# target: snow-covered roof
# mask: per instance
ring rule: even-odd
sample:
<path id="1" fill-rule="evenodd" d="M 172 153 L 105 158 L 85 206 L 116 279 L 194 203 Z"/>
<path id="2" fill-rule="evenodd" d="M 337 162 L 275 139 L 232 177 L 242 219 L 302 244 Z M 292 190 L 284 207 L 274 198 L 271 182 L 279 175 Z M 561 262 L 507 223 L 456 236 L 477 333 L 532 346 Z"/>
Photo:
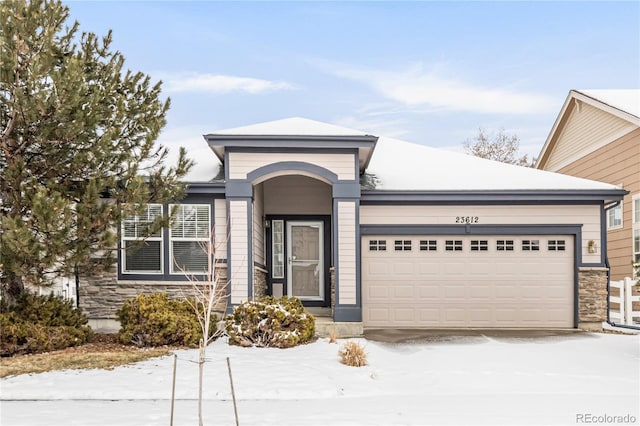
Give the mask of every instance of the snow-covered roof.
<path id="1" fill-rule="evenodd" d="M 620 90 L 576 90 L 576 91 L 607 105 L 640 118 L 640 89 L 624 89 Z"/>
<path id="2" fill-rule="evenodd" d="M 428 146 L 380 136 L 374 150 L 366 171 L 375 180 L 375 189 L 406 191 L 449 191 L 482 190 L 613 190 L 620 189 L 613 185 L 535 169 L 511 165 Z M 227 135 L 256 137 L 265 136 L 272 140 L 278 136 L 338 137 L 370 137 L 369 133 L 303 118 L 296 117 L 213 132 L 214 137 Z M 186 180 L 193 181 L 210 181 L 213 177 L 211 173 L 219 163 L 215 155 L 211 154 L 209 159 L 205 159 L 198 149 L 197 167 Z"/>
<path id="3" fill-rule="evenodd" d="M 376 176 L 376 189 L 391 190 L 457 191 L 470 190 L 613 190 L 619 188 L 614 185 L 531 168 L 507 164 L 464 154 L 384 137 L 380 137 L 366 173 Z"/>
<path id="4" fill-rule="evenodd" d="M 272 121 L 259 123 L 247 126 L 239 127 L 212 132 L 211 135 L 251 135 L 256 136 L 263 135 L 312 136 L 316 136 L 320 135 L 327 136 L 365 136 L 369 133 L 327 123 L 299 117 L 293 117 Z"/>

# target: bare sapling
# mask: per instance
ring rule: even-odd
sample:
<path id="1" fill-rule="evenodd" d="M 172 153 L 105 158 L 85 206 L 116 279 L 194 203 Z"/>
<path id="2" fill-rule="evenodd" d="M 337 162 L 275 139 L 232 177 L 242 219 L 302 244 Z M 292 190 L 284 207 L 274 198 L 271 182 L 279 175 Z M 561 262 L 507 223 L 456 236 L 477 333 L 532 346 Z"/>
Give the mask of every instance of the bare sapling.
<path id="1" fill-rule="evenodd" d="M 187 270 L 181 265 L 174 261 L 179 269 L 191 283 L 191 296 L 186 298 L 193 307 L 202 332 L 202 336 L 199 343 L 199 350 L 198 363 L 199 367 L 198 384 L 198 414 L 199 426 L 203 426 L 202 404 L 203 398 L 203 377 L 207 346 L 224 332 L 224 328 L 219 328 L 216 324 L 212 324 L 212 315 L 216 311 L 225 313 L 227 304 L 227 291 L 228 281 L 225 277 L 221 277 L 216 267 L 222 244 L 226 244 L 226 240 L 216 241 L 215 227 L 209 234 L 209 239 L 200 243 L 201 248 L 207 257 L 207 270 L 197 274 Z"/>

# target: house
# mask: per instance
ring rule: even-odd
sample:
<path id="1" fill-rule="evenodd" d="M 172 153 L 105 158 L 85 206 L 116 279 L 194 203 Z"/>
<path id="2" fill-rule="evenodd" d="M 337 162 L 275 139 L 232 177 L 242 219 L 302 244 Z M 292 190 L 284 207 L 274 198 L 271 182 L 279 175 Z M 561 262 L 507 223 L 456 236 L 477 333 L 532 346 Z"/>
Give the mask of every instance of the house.
<path id="1" fill-rule="evenodd" d="M 211 133 L 204 136 L 208 150 L 198 154 L 185 199 L 180 203 L 173 227 L 150 237 L 142 248 L 121 252 L 117 269 L 96 278 L 81 277 L 80 303 L 96 326 L 111 320 L 124 299 L 145 291 L 161 290 L 178 295 L 187 283 L 176 263 L 186 270 L 201 271 L 207 262 L 195 248 L 213 226 L 217 235 L 229 235 L 225 246 L 220 248 L 220 272 L 228 277 L 230 305 L 265 294 L 297 296 L 318 314 L 328 316 L 354 334 L 365 328 L 578 328 L 599 327 L 606 318 L 607 296 L 606 240 L 603 226 L 605 207 L 622 199 L 626 192 L 618 186 L 539 170 L 500 163 L 300 118 L 292 118 Z M 137 227 L 158 214 L 167 214 L 172 206 L 150 204 L 145 215 L 128 219 L 122 226 L 121 248 L 125 248 L 138 238 Z"/>
<path id="2" fill-rule="evenodd" d="M 628 193 L 620 203 L 614 203 L 606 207 L 607 255 L 611 270 L 611 279 L 620 280 L 633 275 L 632 262 L 640 262 L 640 90 L 571 90 L 540 153 L 536 168 L 609 183 L 623 187 Z"/>

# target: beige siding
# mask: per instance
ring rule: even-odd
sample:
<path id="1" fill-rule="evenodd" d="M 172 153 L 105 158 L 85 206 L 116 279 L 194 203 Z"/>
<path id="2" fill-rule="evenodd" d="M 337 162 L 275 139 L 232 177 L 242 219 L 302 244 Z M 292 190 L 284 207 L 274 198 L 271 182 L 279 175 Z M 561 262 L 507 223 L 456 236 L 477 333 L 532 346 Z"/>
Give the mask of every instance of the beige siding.
<path id="1" fill-rule="evenodd" d="M 338 304 L 356 304 L 356 267 L 357 263 L 356 258 L 356 203 L 352 201 L 339 201 L 338 204 L 338 266 Z"/>
<path id="2" fill-rule="evenodd" d="M 514 224 L 582 224 L 582 249 L 583 263 L 600 263 L 600 206 L 587 205 L 583 206 L 370 206 L 366 205 L 360 207 L 360 225 L 378 224 L 447 225 L 456 225 L 456 216 L 465 216 L 478 217 L 478 224 L 491 224 L 495 225 Z M 597 244 L 597 252 L 593 254 L 588 253 L 587 245 L 589 240 L 594 240 Z"/>
<path id="3" fill-rule="evenodd" d="M 340 180 L 352 180 L 356 178 L 356 170 L 354 154 L 290 153 L 229 153 L 229 175 L 230 179 L 246 179 L 248 173 L 266 165 L 279 162 L 291 161 L 304 162 L 312 164 L 328 169 L 337 175 Z"/>
<path id="4" fill-rule="evenodd" d="M 264 195 L 263 184 L 255 185 L 253 208 L 253 242 L 254 246 L 253 257 L 254 255 L 253 261 L 265 266 L 264 249 L 265 244 L 264 233 L 263 217 L 264 215 Z"/>
<path id="5" fill-rule="evenodd" d="M 616 281 L 632 275 L 631 261 L 633 252 L 632 227 L 632 196 L 640 192 L 640 129 L 638 129 L 560 169 L 559 172 L 570 175 L 619 185 L 631 193 L 625 196 L 622 202 L 623 210 L 623 228 L 608 231 L 608 256 L 611 267 L 611 278 Z"/>
<path id="6" fill-rule="evenodd" d="M 214 213 L 215 249 L 217 259 L 227 259 L 227 245 L 228 239 L 226 201 L 225 199 L 215 199 L 214 204 Z"/>
<path id="7" fill-rule="evenodd" d="M 293 176 L 281 176 L 267 180 L 263 183 L 264 187 L 264 210 L 265 214 L 316 214 L 331 215 L 332 211 L 332 191 L 331 186 L 315 179 L 304 176 L 295 175 Z"/>
<path id="8" fill-rule="evenodd" d="M 248 210 L 248 206 L 246 201 L 229 201 L 230 231 L 230 251 L 229 255 L 231 262 L 231 269 L 229 272 L 229 279 L 231 283 L 231 303 L 236 304 L 241 302 L 247 300 L 248 296 L 248 240 L 248 222 L 247 218 Z"/>
<path id="9" fill-rule="evenodd" d="M 590 105 L 577 101 L 577 104 L 573 106 L 564 126 L 559 134 L 555 145 L 545 166 L 545 170 L 556 171 L 618 138 L 634 130 L 636 126 L 624 120 Z"/>

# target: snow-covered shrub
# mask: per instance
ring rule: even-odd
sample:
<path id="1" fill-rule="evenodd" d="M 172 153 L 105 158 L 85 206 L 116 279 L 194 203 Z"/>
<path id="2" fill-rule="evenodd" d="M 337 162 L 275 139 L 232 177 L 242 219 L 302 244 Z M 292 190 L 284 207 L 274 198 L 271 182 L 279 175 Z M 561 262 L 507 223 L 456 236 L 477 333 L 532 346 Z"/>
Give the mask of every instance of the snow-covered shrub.
<path id="1" fill-rule="evenodd" d="M 88 341 L 92 334 L 91 328 L 87 325 L 88 320 L 81 310 L 74 307 L 72 301 L 55 295 L 41 296 L 26 291 L 17 299 L 15 304 L 9 307 L 3 304 L 0 315 L 0 356 L 9 356 L 17 354 L 37 353 L 66 348 L 82 344 Z"/>
<path id="2" fill-rule="evenodd" d="M 131 343 L 137 346 L 160 346 L 164 345 L 197 346 L 202 336 L 201 328 L 193 306 L 194 301 L 170 299 L 167 294 L 158 292 L 151 294 L 141 294 L 135 298 L 126 300 L 124 304 L 116 313 L 121 326 L 119 333 L 119 340 L 123 343 L 127 344 Z M 216 324 L 216 318 L 212 315 L 212 324 Z"/>
<path id="3" fill-rule="evenodd" d="M 359 367 L 367 365 L 367 355 L 363 347 L 359 343 L 352 341 L 346 341 L 340 349 L 338 353 L 341 359 L 341 362 L 346 365 L 351 366 Z"/>
<path id="4" fill-rule="evenodd" d="M 283 297 L 278 299 L 268 296 L 256 301 L 249 301 L 242 303 L 234 308 L 233 313 L 226 318 L 226 331 L 229 337 L 229 343 L 233 345 L 244 346 L 270 347 L 287 348 L 306 343 L 313 339 L 315 335 L 315 318 L 310 314 L 306 312 L 300 300 L 296 298 Z"/>

